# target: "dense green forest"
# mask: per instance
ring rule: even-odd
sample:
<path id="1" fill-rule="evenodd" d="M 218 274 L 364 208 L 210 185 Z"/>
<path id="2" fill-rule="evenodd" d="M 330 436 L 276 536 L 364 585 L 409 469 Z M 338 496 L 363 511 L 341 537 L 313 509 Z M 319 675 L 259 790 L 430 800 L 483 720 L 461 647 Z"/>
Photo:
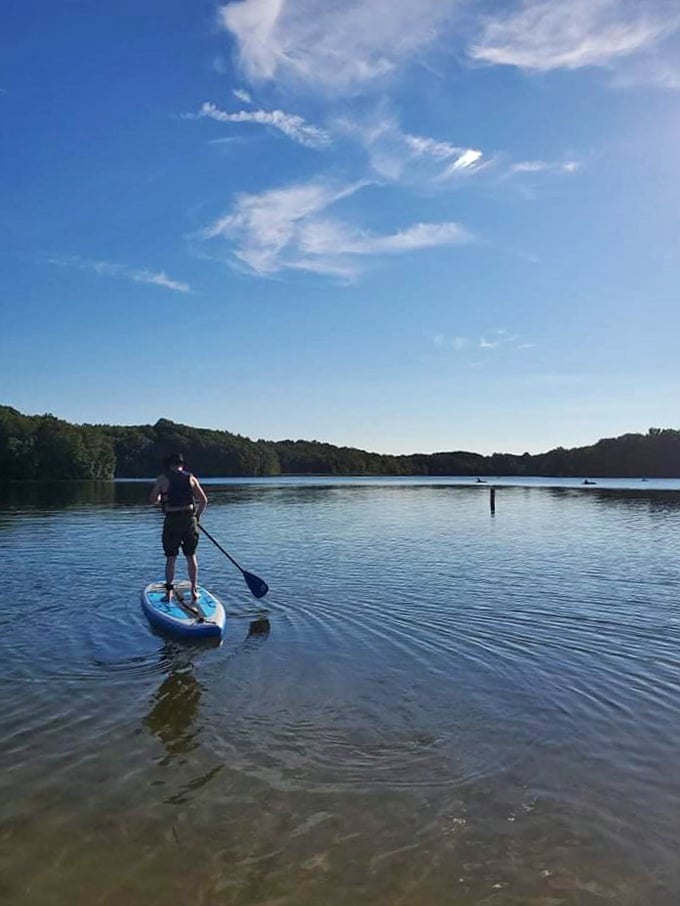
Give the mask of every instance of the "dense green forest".
<path id="1" fill-rule="evenodd" d="M 199 476 L 262 476 L 284 474 L 339 474 L 512 476 L 677 477 L 680 473 L 680 430 L 650 428 L 647 434 L 629 434 L 601 440 L 590 446 L 568 449 L 560 447 L 538 455 L 498 453 L 487 456 L 463 451 L 392 456 L 307 440 L 257 441 L 230 432 L 189 427 L 162 418 L 151 426 L 74 425 L 51 415 L 27 416 L 10 407 L 0 405 L 0 480 L 31 479 L 110 479 L 116 477 L 152 477 L 160 471 L 163 458 L 171 451 L 182 451 L 189 467 Z"/>

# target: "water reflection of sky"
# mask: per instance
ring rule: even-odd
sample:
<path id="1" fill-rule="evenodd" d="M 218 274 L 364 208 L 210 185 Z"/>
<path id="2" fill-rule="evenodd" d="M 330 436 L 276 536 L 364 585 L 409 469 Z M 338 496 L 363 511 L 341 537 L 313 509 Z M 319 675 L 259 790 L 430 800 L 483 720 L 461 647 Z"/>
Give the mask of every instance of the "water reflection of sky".
<path id="1" fill-rule="evenodd" d="M 76 880 L 93 903 L 129 871 L 167 897 L 189 877 L 195 897 L 209 903 L 217 889 L 239 906 L 273 899 L 342 904 L 347 870 L 355 871 L 362 898 L 389 906 L 406 890 L 434 905 L 464 887 L 468 902 L 551 902 L 579 906 L 607 895 L 618 906 L 675 906 L 680 888 L 676 841 L 680 835 L 680 775 L 673 769 L 680 746 L 680 627 L 676 557 L 678 497 L 673 490 L 610 487 L 498 487 L 493 519 L 485 488 L 423 481 L 377 483 L 210 485 L 207 521 L 216 538 L 271 585 L 266 599 L 254 602 L 236 569 L 210 544 L 198 547 L 202 582 L 225 602 L 228 628 L 221 646 L 176 646 L 151 631 L 140 609 L 140 591 L 162 568 L 159 514 L 142 502 L 144 483 L 114 484 L 114 503 L 72 490 L 60 497 L 24 487 L 1 511 L 0 541 L 9 568 L 0 605 L 0 686 L 6 688 L 0 748 L 0 823 L 10 828 L 1 865 L 15 895 L 27 877 L 40 881 L 58 906 L 75 901 Z M 195 841 L 222 840 L 213 860 L 186 859 Z M 141 906 L 143 897 L 128 889 L 120 901 Z M 55 852 L 54 863 L 36 856 Z"/>

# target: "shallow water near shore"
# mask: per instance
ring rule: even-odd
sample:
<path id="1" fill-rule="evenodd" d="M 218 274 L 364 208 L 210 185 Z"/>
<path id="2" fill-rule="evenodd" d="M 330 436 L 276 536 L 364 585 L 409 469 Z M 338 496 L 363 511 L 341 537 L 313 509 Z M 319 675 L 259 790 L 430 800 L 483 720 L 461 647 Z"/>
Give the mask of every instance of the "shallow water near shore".
<path id="1" fill-rule="evenodd" d="M 238 572 L 205 537 L 200 545 L 201 582 L 224 602 L 229 619 L 222 644 L 188 645 L 153 633 L 139 608 L 142 587 L 163 575 L 159 514 L 143 504 L 149 485 L 142 482 L 8 486 L 0 490 L 0 554 L 5 567 L 0 612 L 0 903 L 15 906 L 297 906 L 486 904 L 676 906 L 680 899 L 680 767 L 679 481 L 606 481 L 494 480 L 496 513 L 490 514 L 489 490 L 466 479 L 296 479 L 205 481 L 210 503 L 204 525 L 245 567 L 268 581 L 270 594 L 255 601 Z"/>

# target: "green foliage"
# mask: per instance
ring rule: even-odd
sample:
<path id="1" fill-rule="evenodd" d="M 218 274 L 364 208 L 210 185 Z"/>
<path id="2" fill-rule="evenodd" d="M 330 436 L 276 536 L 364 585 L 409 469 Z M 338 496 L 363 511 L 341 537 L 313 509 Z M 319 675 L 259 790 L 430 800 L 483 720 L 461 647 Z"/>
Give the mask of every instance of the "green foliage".
<path id="1" fill-rule="evenodd" d="M 41 416 L 25 416 L 10 407 L 0 406 L 0 473 L 3 479 L 111 479 L 114 473 L 115 457 L 112 442 L 101 429 L 86 426 L 76 426 L 48 414 Z"/>
<path id="2" fill-rule="evenodd" d="M 161 419 L 151 426 L 74 425 L 50 415 L 27 416 L 10 407 L 0 406 L 0 480 L 25 479 L 72 479 L 151 478 L 160 472 L 164 458 L 171 452 L 182 452 L 190 469 L 201 477 L 260 476 L 286 474 L 351 475 L 466 475 L 470 476 L 527 475 L 548 476 L 677 477 L 680 460 L 680 430 L 650 428 L 648 434 L 630 434 L 600 440 L 591 446 L 569 449 L 560 447 L 538 455 L 494 453 L 491 457 L 464 451 L 396 456 L 379 454 L 348 447 L 339 447 L 313 440 L 256 441 L 225 431 L 196 428 Z"/>

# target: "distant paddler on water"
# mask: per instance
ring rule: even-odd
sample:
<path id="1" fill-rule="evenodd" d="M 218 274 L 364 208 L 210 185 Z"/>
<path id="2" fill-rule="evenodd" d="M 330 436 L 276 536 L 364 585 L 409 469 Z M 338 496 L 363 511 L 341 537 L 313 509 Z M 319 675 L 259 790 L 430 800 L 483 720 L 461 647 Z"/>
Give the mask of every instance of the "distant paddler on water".
<path id="1" fill-rule="evenodd" d="M 200 597 L 198 585 L 198 563 L 196 553 L 199 537 L 199 520 L 208 503 L 207 497 L 197 478 L 184 468 L 185 462 L 181 453 L 173 453 L 165 459 L 163 472 L 156 480 L 148 500 L 153 505 L 161 504 L 165 516 L 162 535 L 162 544 L 166 559 L 165 574 L 165 583 L 166 599 L 169 603 L 173 597 L 176 562 L 180 547 L 186 559 L 189 578 L 191 586 L 191 601 L 194 606 Z"/>

